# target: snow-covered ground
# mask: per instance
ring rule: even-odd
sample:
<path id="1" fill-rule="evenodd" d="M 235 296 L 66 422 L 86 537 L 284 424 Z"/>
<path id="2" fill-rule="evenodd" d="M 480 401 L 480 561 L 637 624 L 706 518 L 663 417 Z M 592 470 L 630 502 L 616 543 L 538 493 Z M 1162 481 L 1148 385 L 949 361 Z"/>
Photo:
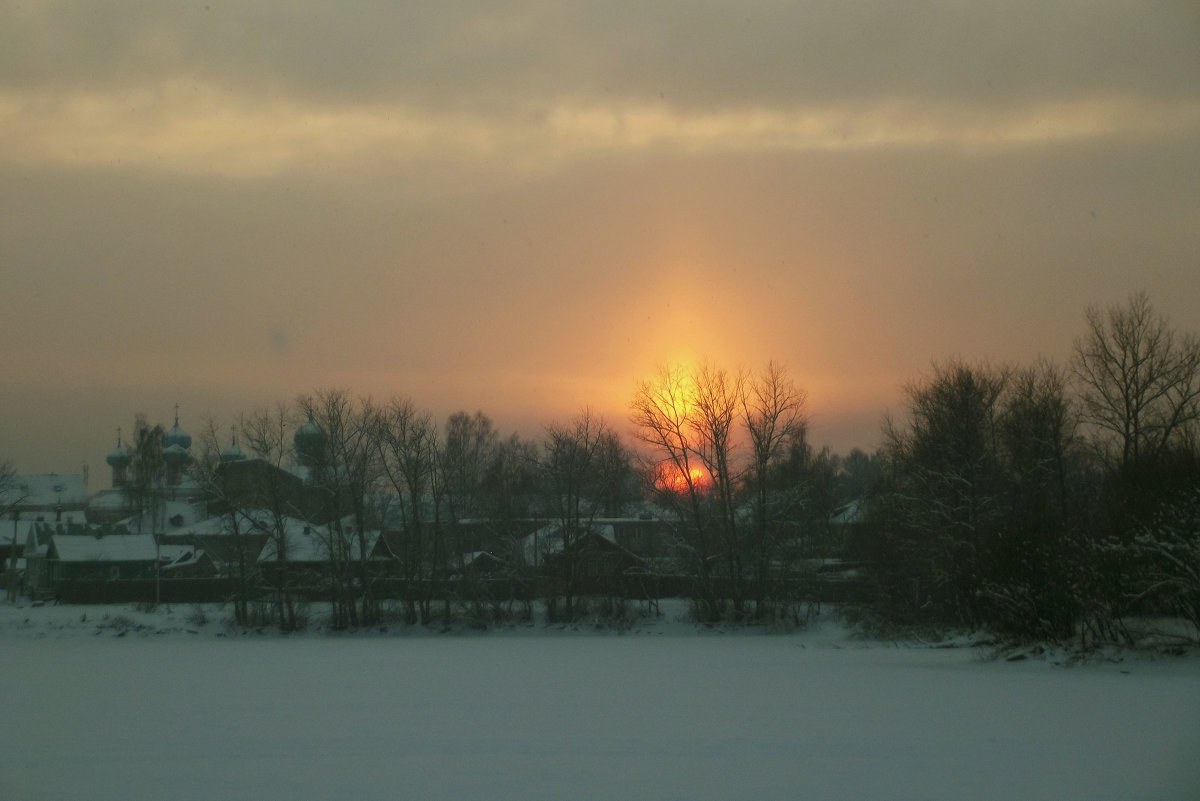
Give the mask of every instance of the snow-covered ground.
<path id="1" fill-rule="evenodd" d="M 905 646 L 857 641 L 829 621 L 789 635 L 700 632 L 669 614 L 623 634 L 548 634 L 544 627 L 452 636 L 408 632 L 350 636 L 243 634 L 221 625 L 212 609 L 204 623 L 190 606 L 145 615 L 126 607 L 0 607 L 0 799 L 521 799 L 922 799 L 1086 799 L 1192 801 L 1200 797 L 1200 657 L 1138 658 L 1063 667 L 1044 660 L 985 660 L 979 649 Z"/>

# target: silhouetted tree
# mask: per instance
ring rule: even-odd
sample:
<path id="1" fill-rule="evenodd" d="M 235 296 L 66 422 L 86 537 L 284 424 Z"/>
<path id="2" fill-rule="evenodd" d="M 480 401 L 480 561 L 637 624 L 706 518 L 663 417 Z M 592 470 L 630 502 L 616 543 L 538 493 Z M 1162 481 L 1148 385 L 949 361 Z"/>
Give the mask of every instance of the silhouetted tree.
<path id="1" fill-rule="evenodd" d="M 294 503 L 293 485 L 285 468 L 292 454 L 292 437 L 297 421 L 285 404 L 280 403 L 272 409 L 259 408 L 242 418 L 240 429 L 247 447 L 253 456 L 263 461 L 269 469 L 263 470 L 261 486 L 256 487 L 256 502 L 262 504 L 264 515 L 254 518 L 255 524 L 266 534 L 277 561 L 277 569 L 272 579 L 271 610 L 281 631 L 288 632 L 296 630 L 302 621 L 297 609 L 297 587 L 289 559 L 288 518 L 304 513 Z"/>
<path id="2" fill-rule="evenodd" d="M 911 619 L 927 619 L 966 625 L 978 625 L 977 594 L 984 581 L 984 560 L 987 548 L 995 540 L 1002 517 L 1001 498 L 1002 479 L 998 435 L 999 404 L 1007 379 L 1005 372 L 953 362 L 936 366 L 930 379 L 907 386 L 909 421 L 906 426 L 892 423 L 885 428 L 886 449 L 894 480 L 880 543 L 883 547 L 875 556 L 877 574 L 884 578 L 880 588 L 889 612 Z"/>
<path id="3" fill-rule="evenodd" d="M 772 611 L 769 607 L 777 600 L 772 590 L 772 565 L 778 560 L 781 546 L 797 532 L 788 530 L 788 522 L 802 512 L 803 494 L 798 486 L 772 486 L 772 479 L 778 465 L 787 459 L 789 449 L 805 442 L 804 392 L 797 388 L 781 365 L 770 361 L 763 371 L 749 377 L 742 398 L 742 413 L 749 444 L 750 462 L 744 474 L 752 513 L 752 527 L 747 548 L 753 565 L 753 589 L 757 617 L 764 620 Z"/>
<path id="4" fill-rule="evenodd" d="M 578 577 L 577 550 L 580 539 L 591 530 L 594 519 L 604 506 L 604 500 L 615 493 L 622 476 L 619 439 L 603 420 L 584 409 L 569 425 L 548 425 L 539 463 L 543 480 L 544 496 L 557 523 L 557 535 L 560 539 L 561 574 L 555 577 L 560 581 L 548 598 L 550 610 L 556 610 L 555 597 L 561 594 L 564 604 L 563 614 L 567 620 L 574 619 Z"/>
<path id="5" fill-rule="evenodd" d="M 0 519 L 11 519 L 12 523 L 10 539 L 10 559 L 7 568 L 8 597 L 10 601 L 15 601 L 18 593 L 18 583 L 16 579 L 18 544 L 17 540 L 18 518 L 17 508 L 27 499 L 27 493 L 23 491 L 17 479 L 17 474 L 11 461 L 0 461 Z"/>
<path id="6" fill-rule="evenodd" d="M 1092 552 L 1085 536 L 1086 476 L 1077 429 L 1080 420 L 1063 371 L 1043 359 L 1031 368 L 1014 370 L 1009 379 L 998 424 L 1004 479 L 1004 522 L 989 552 L 981 594 L 982 614 L 990 627 L 1023 637 L 1063 639 L 1071 636 L 1086 607 Z"/>
<path id="7" fill-rule="evenodd" d="M 1193 334 L 1178 334 L 1165 315 L 1156 313 L 1144 291 L 1131 295 L 1124 305 L 1104 308 L 1089 307 L 1086 314 L 1088 332 L 1075 345 L 1074 372 L 1081 385 L 1081 396 L 1085 418 L 1116 443 L 1119 467 L 1124 470 L 1161 459 L 1174 445 L 1195 446 L 1195 427 L 1200 417 L 1200 340 Z"/>
<path id="8" fill-rule="evenodd" d="M 1174 330 L 1166 316 L 1156 312 L 1144 291 L 1130 296 L 1124 304 L 1086 310 L 1087 332 L 1076 344 L 1073 366 L 1085 419 L 1089 423 L 1106 469 L 1098 507 L 1102 515 L 1086 543 L 1095 557 L 1091 566 L 1093 619 L 1087 622 L 1097 639 L 1128 637 L 1121 620 L 1145 610 L 1145 604 L 1163 595 L 1148 591 L 1146 575 L 1162 573 L 1163 567 L 1151 567 L 1153 549 L 1147 546 L 1147 537 L 1164 530 L 1162 520 L 1187 505 L 1200 486 L 1200 337 Z"/>
<path id="9" fill-rule="evenodd" d="M 638 383 L 630 408 L 635 438 L 645 446 L 643 467 L 649 487 L 657 503 L 668 511 L 677 523 L 677 541 L 695 583 L 693 598 L 698 616 L 708 621 L 719 619 L 721 612 L 720 597 L 712 577 L 712 561 L 720 545 L 709 496 L 709 486 L 699 451 L 703 444 L 701 435 L 696 431 L 696 414 L 694 410 L 694 379 L 688 371 L 673 366 L 660 366 L 656 377 Z"/>
<path id="10" fill-rule="evenodd" d="M 316 484 L 324 490 L 327 505 L 325 529 L 330 563 L 332 624 L 336 629 L 377 623 L 381 612 L 374 590 L 375 578 L 371 561 L 372 552 L 369 534 L 377 521 L 372 519 L 370 500 L 382 475 L 377 441 L 379 430 L 375 408 L 369 399 L 357 398 L 342 389 L 323 389 L 299 399 L 299 411 L 322 428 L 324 447 L 314 465 Z"/>
<path id="11" fill-rule="evenodd" d="M 437 427 L 431 415 L 420 411 L 409 398 L 394 398 L 380 410 L 376 442 L 380 464 L 387 482 L 396 494 L 400 519 L 400 558 L 405 584 L 406 614 L 410 622 L 430 622 L 429 580 L 433 574 L 432 555 L 425 524 L 431 518 L 439 448 Z"/>
<path id="12" fill-rule="evenodd" d="M 721 616 L 723 598 L 731 599 L 736 617 L 746 614 L 747 578 L 757 585 L 758 607 L 765 611 L 768 598 L 760 595 L 781 540 L 788 535 L 788 518 L 796 513 L 800 495 L 773 484 L 796 444 L 804 442 L 803 395 L 780 366 L 770 363 L 761 373 L 731 372 L 707 363 L 690 370 L 662 366 L 656 378 L 639 383 L 630 409 L 636 437 L 647 447 L 647 471 L 658 503 L 671 511 L 679 525 L 680 540 L 696 581 L 696 601 L 701 618 L 712 620 Z"/>
<path id="13" fill-rule="evenodd" d="M 210 422 L 199 437 L 198 453 L 189 466 L 189 473 L 203 490 L 208 509 L 217 513 L 223 520 L 225 533 L 232 547 L 223 548 L 220 554 L 215 556 L 224 572 L 233 579 L 234 589 L 232 597 L 235 623 L 245 626 L 253 622 L 250 608 L 259 549 L 254 546 L 261 541 L 255 534 L 262 522 L 256 518 L 257 509 L 244 503 L 248 499 L 246 493 L 240 493 L 226 466 L 226 456 L 232 457 L 237 448 L 236 435 L 231 435 L 230 445 L 223 450 L 215 423 Z"/>
<path id="14" fill-rule="evenodd" d="M 479 551 L 481 544 L 474 537 L 475 532 L 462 524 L 467 518 L 480 517 L 487 514 L 487 472 L 494 459 L 500 439 L 492 420 L 480 410 L 473 415 L 461 411 L 451 415 L 446 423 L 435 476 L 438 499 L 435 521 L 434 557 L 436 577 L 447 577 L 452 563 L 462 573 L 464 553 Z M 453 543 L 449 549 L 445 548 L 440 512 L 444 505 Z M 474 592 L 478 588 L 463 586 L 463 590 L 474 593 L 470 600 L 474 613 L 482 614 L 481 598 Z M 447 591 L 443 613 L 444 619 L 449 622 L 451 615 L 451 599 Z"/>

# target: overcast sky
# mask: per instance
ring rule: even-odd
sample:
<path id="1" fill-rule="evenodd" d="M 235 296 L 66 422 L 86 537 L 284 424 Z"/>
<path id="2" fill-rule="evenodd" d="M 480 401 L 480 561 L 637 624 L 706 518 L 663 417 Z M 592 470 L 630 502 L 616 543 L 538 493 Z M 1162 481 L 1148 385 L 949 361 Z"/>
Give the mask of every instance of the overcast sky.
<path id="1" fill-rule="evenodd" d="M 663 362 L 707 359 L 732 368 L 781 361 L 808 392 L 813 442 L 840 450 L 877 445 L 881 414 L 902 407 L 903 386 L 946 357 L 1026 364 L 1040 355 L 1065 363 L 1089 305 L 1114 304 L 1140 288 L 1183 330 L 1200 331 L 1200 7 L 1194 2 L 598 2 L 594 3 L 42 2 L 0 2 L 0 455 L 23 472 L 92 470 L 92 488 L 108 484 L 103 458 L 139 410 L 169 425 L 175 402 L 188 431 L 324 386 L 382 398 L 404 394 L 440 417 L 458 409 L 483 410 L 504 430 L 532 434 L 589 406 L 624 431 L 634 385 Z"/>

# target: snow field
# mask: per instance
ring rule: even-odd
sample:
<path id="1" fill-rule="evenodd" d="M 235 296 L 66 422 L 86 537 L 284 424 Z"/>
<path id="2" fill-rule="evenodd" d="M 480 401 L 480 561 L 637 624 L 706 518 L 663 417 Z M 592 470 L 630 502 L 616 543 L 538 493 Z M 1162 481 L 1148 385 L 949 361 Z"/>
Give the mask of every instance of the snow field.
<path id="1" fill-rule="evenodd" d="M 973 799 L 1195 800 L 1200 797 L 1200 663 L 1193 657 L 1059 668 L 1043 662 L 986 662 L 972 649 L 899 648 L 810 632 L 786 636 L 719 635 L 688 633 L 564 636 L 493 634 L 454 636 L 302 637 L 116 636 L 108 629 L 84 636 L 0 636 L 3 669 L 0 797 L 17 799 L 522 799 Z"/>

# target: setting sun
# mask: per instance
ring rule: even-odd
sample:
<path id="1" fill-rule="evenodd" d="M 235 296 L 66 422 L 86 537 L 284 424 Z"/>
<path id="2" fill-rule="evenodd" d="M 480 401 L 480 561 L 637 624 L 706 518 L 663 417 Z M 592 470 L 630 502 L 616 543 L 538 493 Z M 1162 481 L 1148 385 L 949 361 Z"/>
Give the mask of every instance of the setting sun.
<path id="1" fill-rule="evenodd" d="M 653 486 L 662 491 L 678 494 L 685 494 L 692 488 L 701 493 L 706 492 L 712 485 L 712 478 L 704 469 L 697 467 L 691 467 L 686 476 L 680 467 L 672 463 L 664 463 L 657 467 Z"/>

